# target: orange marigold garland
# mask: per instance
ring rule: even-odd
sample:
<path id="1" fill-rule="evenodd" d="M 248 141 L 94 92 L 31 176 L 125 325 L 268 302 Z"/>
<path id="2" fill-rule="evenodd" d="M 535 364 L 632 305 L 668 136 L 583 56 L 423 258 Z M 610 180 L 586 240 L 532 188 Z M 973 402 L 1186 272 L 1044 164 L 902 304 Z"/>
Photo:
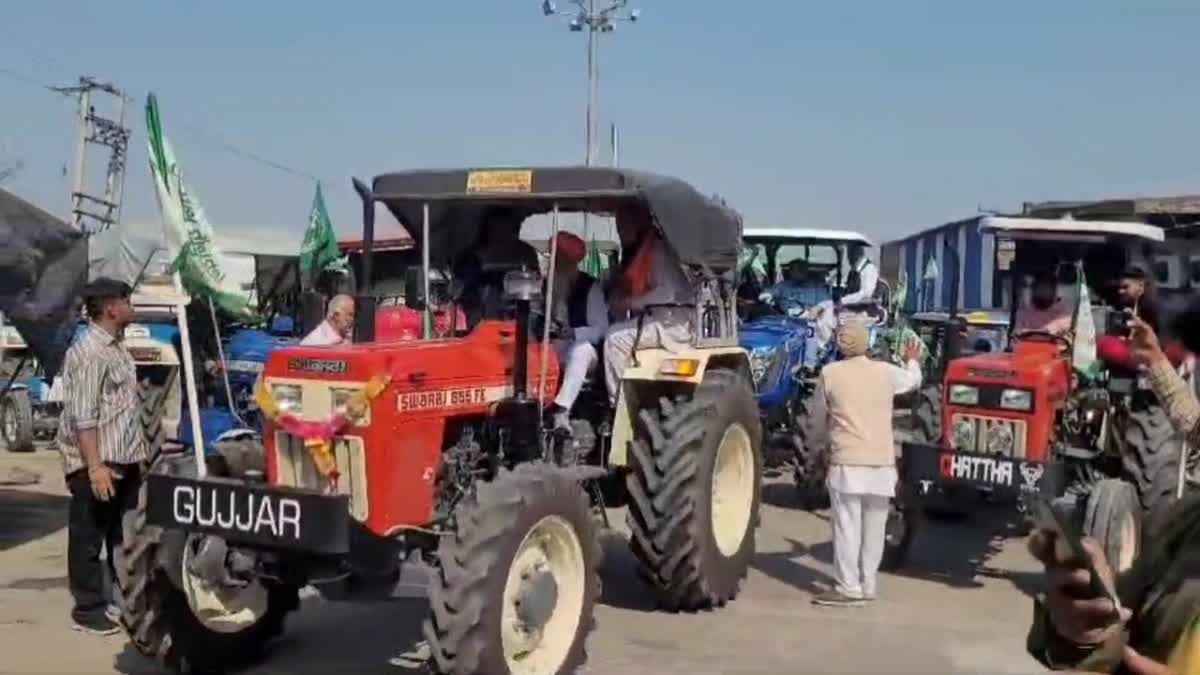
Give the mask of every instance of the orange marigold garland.
<path id="1" fill-rule="evenodd" d="M 265 417 L 291 434 L 302 439 L 318 471 L 330 481 L 336 481 L 339 473 L 331 448 L 332 439 L 352 423 L 363 418 L 369 409 L 370 403 L 387 388 L 392 378 L 386 373 L 373 376 L 363 388 L 355 392 L 346 404 L 335 411 L 330 418 L 319 422 L 306 421 L 280 410 L 278 404 L 260 379 L 254 395 L 259 407 Z"/>

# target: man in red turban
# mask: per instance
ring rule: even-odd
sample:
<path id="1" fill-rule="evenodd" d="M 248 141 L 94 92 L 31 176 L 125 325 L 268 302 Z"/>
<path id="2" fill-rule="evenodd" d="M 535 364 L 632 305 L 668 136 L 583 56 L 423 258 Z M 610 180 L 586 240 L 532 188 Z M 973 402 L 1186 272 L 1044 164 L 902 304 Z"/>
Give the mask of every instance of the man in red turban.
<path id="1" fill-rule="evenodd" d="M 551 318 L 559 328 L 559 339 L 554 342 L 561 363 L 565 364 L 562 385 L 554 402 L 553 415 L 555 429 L 569 430 L 569 413 L 588 374 L 598 362 L 598 347 L 603 341 L 609 325 L 608 306 L 602 284 L 578 268 L 586 253 L 586 244 L 581 238 L 564 230 L 556 235 L 553 287 L 554 305 Z"/>

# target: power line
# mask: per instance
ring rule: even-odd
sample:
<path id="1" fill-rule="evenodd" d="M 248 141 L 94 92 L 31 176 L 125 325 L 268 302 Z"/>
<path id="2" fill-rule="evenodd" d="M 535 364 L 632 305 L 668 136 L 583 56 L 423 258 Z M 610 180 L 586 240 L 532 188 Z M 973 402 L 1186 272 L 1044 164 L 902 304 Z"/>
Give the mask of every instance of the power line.
<path id="1" fill-rule="evenodd" d="M 181 119 L 172 117 L 171 126 L 180 128 L 195 138 L 208 142 L 241 159 L 257 163 L 287 174 L 310 181 L 316 182 L 320 181 L 336 183 L 337 181 L 319 177 L 306 171 L 289 166 L 237 145 L 214 133 Z M 0 67 L 0 73 L 16 81 L 48 92 L 57 96 L 74 97 L 55 86 L 46 84 L 9 68 Z"/>

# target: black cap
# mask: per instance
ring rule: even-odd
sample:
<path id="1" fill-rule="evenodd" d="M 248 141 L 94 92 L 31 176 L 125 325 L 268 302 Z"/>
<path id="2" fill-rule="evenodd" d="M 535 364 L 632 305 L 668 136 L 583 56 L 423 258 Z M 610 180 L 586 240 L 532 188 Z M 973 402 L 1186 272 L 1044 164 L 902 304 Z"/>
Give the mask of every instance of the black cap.
<path id="1" fill-rule="evenodd" d="M 100 277 L 90 282 L 84 287 L 83 296 L 86 300 L 99 301 L 115 299 L 125 299 L 131 296 L 132 290 L 128 283 L 107 277 Z"/>
<path id="2" fill-rule="evenodd" d="M 1145 268 L 1140 263 L 1130 263 L 1123 268 L 1119 276 L 1122 279 L 1133 279 L 1144 280 L 1148 278 L 1148 274 Z"/>

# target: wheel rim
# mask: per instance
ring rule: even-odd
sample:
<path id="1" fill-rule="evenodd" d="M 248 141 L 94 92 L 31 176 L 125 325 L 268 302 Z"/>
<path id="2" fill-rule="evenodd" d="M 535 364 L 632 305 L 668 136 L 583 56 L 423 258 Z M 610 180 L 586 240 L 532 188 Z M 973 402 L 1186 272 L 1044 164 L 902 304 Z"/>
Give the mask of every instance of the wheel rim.
<path id="1" fill-rule="evenodd" d="M 753 500 L 754 480 L 754 457 L 749 434 L 743 426 L 735 423 L 726 429 L 719 444 L 713 470 L 711 497 L 711 525 L 718 550 L 726 557 L 734 556 L 740 549 L 749 526 Z"/>
<path id="2" fill-rule="evenodd" d="M 181 561 L 182 571 L 181 575 L 184 595 L 193 614 L 202 625 L 215 632 L 228 634 L 242 631 L 253 625 L 266 614 L 268 607 L 268 592 L 257 579 L 240 588 L 229 588 L 208 583 L 191 571 L 191 563 L 194 556 L 193 545 L 198 539 L 192 539 L 185 543 Z"/>
<path id="3" fill-rule="evenodd" d="M 558 672 L 566 660 L 582 619 L 586 581 L 583 547 L 574 527 L 560 516 L 551 515 L 543 518 L 529 529 L 517 550 L 508 573 L 504 591 L 501 634 L 503 651 L 509 672 L 515 675 L 553 675 Z"/>
<path id="4" fill-rule="evenodd" d="M 1137 541 L 1136 521 L 1132 512 L 1127 512 L 1121 517 L 1118 537 L 1120 548 L 1117 563 L 1117 573 L 1125 572 L 1131 568 L 1136 557 Z"/>

